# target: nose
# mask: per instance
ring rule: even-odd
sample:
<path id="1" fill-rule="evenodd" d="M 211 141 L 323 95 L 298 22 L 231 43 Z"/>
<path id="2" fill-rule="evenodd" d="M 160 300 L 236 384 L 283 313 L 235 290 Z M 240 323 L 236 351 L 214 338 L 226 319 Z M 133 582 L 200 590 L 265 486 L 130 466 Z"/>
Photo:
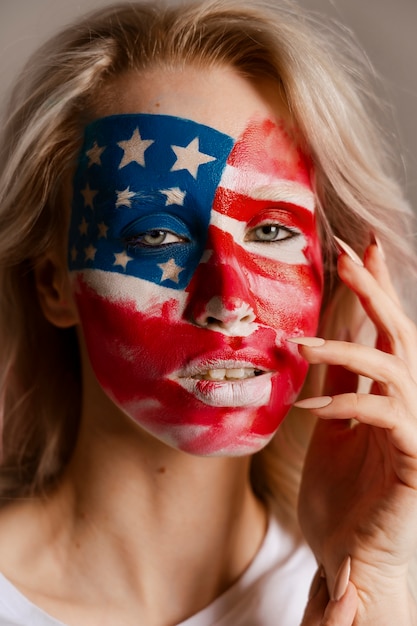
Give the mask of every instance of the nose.
<path id="1" fill-rule="evenodd" d="M 246 336 L 254 332 L 256 316 L 255 302 L 250 290 L 247 272 L 245 273 L 239 248 L 225 233 L 215 238 L 211 235 L 205 255 L 196 270 L 188 289 L 189 297 L 186 312 L 188 319 L 198 326 L 211 329 L 232 336 Z"/>

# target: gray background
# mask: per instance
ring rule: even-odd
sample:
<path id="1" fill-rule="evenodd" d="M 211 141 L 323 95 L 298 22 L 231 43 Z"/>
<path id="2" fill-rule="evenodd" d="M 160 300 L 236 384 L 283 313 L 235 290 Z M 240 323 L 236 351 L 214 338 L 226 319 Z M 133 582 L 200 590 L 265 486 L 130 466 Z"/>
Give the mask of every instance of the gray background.
<path id="1" fill-rule="evenodd" d="M 310 10 L 319 11 L 342 23 L 352 32 L 380 75 L 384 78 L 380 93 L 381 99 L 387 103 L 387 130 L 392 135 L 406 192 L 414 207 L 417 211 L 417 126 L 415 119 L 417 104 L 417 0 L 299 0 L 301 4 Z M 0 0 L 0 77 L 2 88 L 2 102 L 13 77 L 33 50 L 46 38 L 60 27 L 91 9 L 110 4 L 112 0 L 85 0 L 81 2 L 74 0 Z"/>

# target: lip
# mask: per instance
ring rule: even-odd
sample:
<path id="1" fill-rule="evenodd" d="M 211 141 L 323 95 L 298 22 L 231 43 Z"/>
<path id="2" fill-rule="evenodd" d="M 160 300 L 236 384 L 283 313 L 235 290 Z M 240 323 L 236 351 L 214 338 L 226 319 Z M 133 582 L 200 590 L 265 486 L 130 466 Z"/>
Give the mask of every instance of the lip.
<path id="1" fill-rule="evenodd" d="M 195 360 L 169 377 L 189 393 L 208 406 L 231 408 L 263 406 L 269 402 L 272 388 L 271 379 L 276 370 L 270 360 L 260 355 L 246 355 L 242 355 L 231 358 L 221 358 L 213 356 L 206 356 L 202 359 Z M 259 375 L 241 379 L 225 379 L 220 381 L 198 378 L 209 370 L 234 369 L 243 369 L 253 369 L 263 372 Z"/>
<path id="2" fill-rule="evenodd" d="M 260 370 L 266 373 L 277 370 L 277 362 L 266 355 L 262 354 L 257 350 L 245 349 L 246 350 L 233 351 L 229 350 L 215 353 L 204 354 L 203 356 L 195 358 L 186 365 L 172 374 L 171 377 L 173 379 L 194 377 L 208 370 L 250 368 Z"/>

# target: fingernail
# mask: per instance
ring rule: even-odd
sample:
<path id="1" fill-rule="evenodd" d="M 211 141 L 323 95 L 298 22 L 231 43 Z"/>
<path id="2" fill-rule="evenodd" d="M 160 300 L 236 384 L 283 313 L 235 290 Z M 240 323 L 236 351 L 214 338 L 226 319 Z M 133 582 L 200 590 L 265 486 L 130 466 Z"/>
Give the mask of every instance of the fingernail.
<path id="1" fill-rule="evenodd" d="M 376 246 L 380 254 L 384 261 L 386 260 L 386 258 L 382 244 L 378 236 L 373 233 L 372 234 L 372 238 L 373 242 Z"/>
<path id="2" fill-rule="evenodd" d="M 319 347 L 324 345 L 326 341 L 322 338 L 318 337 L 292 337 L 287 339 L 288 342 L 297 344 L 310 347 Z"/>
<path id="3" fill-rule="evenodd" d="M 316 397 L 305 399 L 295 402 L 293 406 L 304 409 L 316 409 L 323 408 L 327 406 L 332 402 L 333 398 L 329 396 L 324 396 L 320 397 Z"/>
<path id="4" fill-rule="evenodd" d="M 350 259 L 358 265 L 362 266 L 363 267 L 364 265 L 362 261 L 356 252 L 345 242 L 339 238 L 335 236 L 334 235 L 334 239 L 336 243 L 340 250 L 348 255 Z"/>
<path id="5" fill-rule="evenodd" d="M 310 600 L 316 596 L 319 592 L 322 585 L 325 580 L 325 574 L 323 566 L 319 565 L 319 566 L 314 576 L 310 587 L 308 599 Z"/>
<path id="6" fill-rule="evenodd" d="M 346 592 L 348 585 L 350 576 L 351 568 L 351 560 L 350 556 L 347 556 L 342 563 L 338 571 L 336 576 L 332 594 L 331 600 L 335 601 L 339 601 L 343 597 Z"/>

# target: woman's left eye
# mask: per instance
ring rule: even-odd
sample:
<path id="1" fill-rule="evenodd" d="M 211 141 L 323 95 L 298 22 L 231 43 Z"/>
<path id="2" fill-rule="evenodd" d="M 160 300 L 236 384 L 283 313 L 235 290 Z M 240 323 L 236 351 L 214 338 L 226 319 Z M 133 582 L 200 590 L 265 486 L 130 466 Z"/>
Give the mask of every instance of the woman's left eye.
<path id="1" fill-rule="evenodd" d="M 128 246 L 135 247 L 155 247 L 178 243 L 184 243 L 188 241 L 188 239 L 172 232 L 165 230 L 155 229 L 137 235 L 133 237 L 129 237 L 126 241 Z"/>
<path id="2" fill-rule="evenodd" d="M 299 234 L 298 232 L 276 224 L 264 224 L 251 230 L 248 234 L 246 238 L 247 241 L 274 242 L 289 239 Z"/>

